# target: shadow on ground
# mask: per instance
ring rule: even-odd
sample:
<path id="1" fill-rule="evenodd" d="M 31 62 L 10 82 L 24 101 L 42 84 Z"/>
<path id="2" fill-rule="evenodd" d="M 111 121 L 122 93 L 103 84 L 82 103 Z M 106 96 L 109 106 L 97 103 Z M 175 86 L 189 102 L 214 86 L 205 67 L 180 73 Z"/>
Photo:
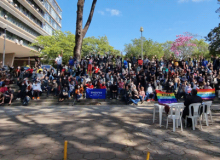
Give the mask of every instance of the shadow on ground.
<path id="1" fill-rule="evenodd" d="M 203 130 L 198 129 L 199 127 L 194 131 L 188 128 L 181 132 L 179 128 L 174 134 L 172 131 L 172 125 L 170 122 L 168 130 L 163 125 L 160 129 L 157 120 L 155 125 L 152 122 L 152 111 L 143 107 L 127 106 L 112 106 L 76 107 L 65 106 L 57 110 L 57 108 L 45 107 L 44 109 L 51 112 L 35 112 L 37 109 L 30 109 L 22 114 L 20 108 L 14 109 L 15 114 L 1 114 L 0 121 L 0 160 L 45 160 L 49 159 L 58 160 L 62 160 L 63 156 L 63 144 L 66 139 L 68 142 L 68 160 L 81 160 L 86 159 L 99 160 L 103 159 L 138 160 L 145 160 L 148 151 L 152 154 L 150 159 L 159 160 L 165 160 L 169 159 L 174 160 L 180 159 L 187 160 L 203 160 L 220 159 L 220 138 L 219 113 L 214 113 L 214 118 L 215 122 L 208 127 L 203 125 Z"/>

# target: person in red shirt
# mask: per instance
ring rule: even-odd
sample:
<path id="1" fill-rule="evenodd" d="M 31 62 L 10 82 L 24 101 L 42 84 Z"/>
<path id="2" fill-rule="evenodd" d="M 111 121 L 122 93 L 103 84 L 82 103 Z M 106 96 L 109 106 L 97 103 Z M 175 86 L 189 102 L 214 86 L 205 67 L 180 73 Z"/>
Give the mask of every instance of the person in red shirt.
<path id="1" fill-rule="evenodd" d="M 100 89 L 106 89 L 105 83 L 104 81 L 103 84 L 102 83 Z"/>
<path id="2" fill-rule="evenodd" d="M 96 74 L 101 71 L 100 70 L 98 67 L 98 66 L 97 64 L 94 70 L 94 71 Z"/>
<path id="3" fill-rule="evenodd" d="M 90 89 L 94 89 L 94 85 L 93 87 L 92 82 L 88 82 L 90 83 L 86 84 L 86 87 Z"/>
<path id="4" fill-rule="evenodd" d="M 0 92 L 4 94 L 7 90 L 8 92 L 8 88 L 4 86 L 6 85 L 4 84 L 3 83 L 1 89 L 0 87 Z"/>
<path id="5" fill-rule="evenodd" d="M 141 56 L 139 56 L 138 63 L 139 67 L 141 67 L 142 69 L 143 63 L 143 59 L 142 61 Z"/>

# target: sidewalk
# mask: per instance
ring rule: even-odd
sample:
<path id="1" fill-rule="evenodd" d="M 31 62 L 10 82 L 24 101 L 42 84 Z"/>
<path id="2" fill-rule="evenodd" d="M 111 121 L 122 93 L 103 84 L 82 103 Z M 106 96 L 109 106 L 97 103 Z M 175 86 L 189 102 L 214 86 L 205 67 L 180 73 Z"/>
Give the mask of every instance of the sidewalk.
<path id="1" fill-rule="evenodd" d="M 156 114 L 156 121 L 154 125 L 152 122 L 152 106 L 129 106 L 123 105 L 95 106 L 66 106 L 36 106 L 0 107 L 0 160 L 62 160 L 63 156 L 63 149 L 64 141 L 68 140 L 68 160 L 105 160 L 109 159 L 116 160 L 145 160 L 147 151 L 151 152 L 151 159 L 158 160 L 196 159 L 201 160 L 209 160 L 220 159 L 220 139 L 219 112 L 213 113 L 214 123 L 207 127 L 203 122 L 203 131 L 198 128 L 194 131 L 190 128 L 186 128 L 182 133 L 179 128 L 174 134 L 172 131 L 172 124 L 170 123 L 168 129 L 165 129 L 165 118 L 163 121 L 161 129 L 158 124 L 158 114 Z"/>

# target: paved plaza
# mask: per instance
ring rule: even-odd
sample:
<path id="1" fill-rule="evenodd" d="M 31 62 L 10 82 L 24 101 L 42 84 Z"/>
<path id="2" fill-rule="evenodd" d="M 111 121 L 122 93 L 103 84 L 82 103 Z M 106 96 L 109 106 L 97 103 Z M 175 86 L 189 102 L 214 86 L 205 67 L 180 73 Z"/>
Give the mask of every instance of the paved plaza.
<path id="1" fill-rule="evenodd" d="M 199 125 L 194 132 L 190 127 L 181 132 L 179 127 L 176 132 L 172 132 L 172 123 L 169 123 L 169 128 L 165 129 L 165 115 L 163 121 L 163 126 L 160 128 L 158 124 L 158 112 L 156 115 L 156 121 L 154 125 L 152 122 L 152 106 L 122 106 L 47 106 L 49 107 L 40 106 L 0 107 L 0 160 L 63 160 L 63 151 L 64 141 L 68 140 L 68 160 L 105 160 L 109 159 L 116 160 L 146 160 L 146 152 L 151 152 L 150 160 L 164 160 L 168 159 L 175 160 L 198 160 L 209 160 L 220 159 L 220 112 L 216 110 L 213 114 L 214 123 L 207 127 L 203 122 L 203 130 L 200 130 Z"/>

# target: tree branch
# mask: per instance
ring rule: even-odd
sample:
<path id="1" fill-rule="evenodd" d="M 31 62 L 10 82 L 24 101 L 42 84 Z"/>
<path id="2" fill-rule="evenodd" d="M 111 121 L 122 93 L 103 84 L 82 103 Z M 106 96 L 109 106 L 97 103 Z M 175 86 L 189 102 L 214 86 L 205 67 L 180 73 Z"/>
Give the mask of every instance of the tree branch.
<path id="1" fill-rule="evenodd" d="M 83 30 L 82 34 L 83 38 L 84 38 L 86 34 L 92 20 L 92 19 L 94 12 L 97 0 L 93 0 L 93 1 L 90 12 L 89 16 Z"/>

